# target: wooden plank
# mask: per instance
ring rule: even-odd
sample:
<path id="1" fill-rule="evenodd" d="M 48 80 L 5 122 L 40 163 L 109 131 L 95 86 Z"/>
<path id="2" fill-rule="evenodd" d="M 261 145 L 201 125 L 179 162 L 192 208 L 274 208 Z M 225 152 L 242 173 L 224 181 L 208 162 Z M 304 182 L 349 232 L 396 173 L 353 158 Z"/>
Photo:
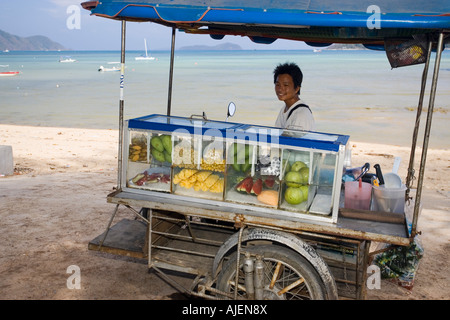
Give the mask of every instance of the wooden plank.
<path id="1" fill-rule="evenodd" d="M 142 221 L 136 220 L 123 219 L 113 226 L 111 227 L 102 246 L 99 245 L 102 240 L 106 231 L 88 243 L 88 250 L 98 251 L 138 258 L 143 258 L 147 257 L 146 243 L 147 227 Z"/>

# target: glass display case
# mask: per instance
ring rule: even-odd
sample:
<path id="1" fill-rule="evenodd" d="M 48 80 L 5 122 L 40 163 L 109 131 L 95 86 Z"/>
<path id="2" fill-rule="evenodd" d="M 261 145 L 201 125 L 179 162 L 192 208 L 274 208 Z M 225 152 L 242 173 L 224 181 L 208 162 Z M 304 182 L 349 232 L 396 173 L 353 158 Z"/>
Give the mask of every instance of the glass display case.
<path id="1" fill-rule="evenodd" d="M 207 201 L 220 202 L 221 207 L 230 204 L 247 207 L 251 210 L 260 210 L 289 218 L 303 218 L 331 222 L 337 221 L 344 157 L 348 136 L 311 132 L 307 132 L 235 123 L 159 115 L 152 115 L 144 117 L 131 119 L 126 122 L 124 153 L 125 164 L 123 173 L 125 177 L 122 188 L 138 193 L 151 195 L 151 192 L 162 192 L 187 201 Z"/>

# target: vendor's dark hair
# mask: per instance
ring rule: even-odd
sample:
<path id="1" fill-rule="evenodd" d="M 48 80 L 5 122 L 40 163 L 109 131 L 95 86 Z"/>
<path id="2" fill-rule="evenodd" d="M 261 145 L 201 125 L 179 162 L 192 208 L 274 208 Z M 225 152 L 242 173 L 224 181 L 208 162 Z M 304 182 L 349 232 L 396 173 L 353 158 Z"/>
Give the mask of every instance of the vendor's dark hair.
<path id="1" fill-rule="evenodd" d="M 285 64 L 280 64 L 275 68 L 273 72 L 274 76 L 274 83 L 276 83 L 277 79 L 280 74 L 288 74 L 292 77 L 293 81 L 295 87 L 301 87 L 303 76 L 301 69 L 299 68 L 297 64 L 293 63 L 283 63 Z"/>

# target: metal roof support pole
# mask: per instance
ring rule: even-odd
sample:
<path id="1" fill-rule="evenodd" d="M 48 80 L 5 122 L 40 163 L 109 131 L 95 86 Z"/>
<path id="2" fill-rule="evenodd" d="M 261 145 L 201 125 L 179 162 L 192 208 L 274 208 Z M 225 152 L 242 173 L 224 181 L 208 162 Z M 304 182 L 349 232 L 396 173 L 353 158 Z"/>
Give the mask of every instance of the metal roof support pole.
<path id="1" fill-rule="evenodd" d="M 426 160 L 429 139 L 431 128 L 432 117 L 433 113 L 436 90 L 438 78 L 440 63 L 443 47 L 443 42 L 444 36 L 443 32 L 439 33 L 439 34 L 436 52 L 436 57 L 431 87 L 430 94 L 426 125 L 425 128 L 423 146 L 420 165 L 416 198 L 414 209 L 413 222 L 412 220 L 411 238 L 413 239 L 417 233 L 417 228 L 418 216 L 420 207 L 420 203 L 422 192 L 423 182 Z"/>
<path id="2" fill-rule="evenodd" d="M 118 182 L 117 189 L 120 190 L 122 186 L 122 169 L 123 143 L 124 129 L 123 131 L 124 109 L 124 82 L 125 60 L 125 50 L 126 28 L 126 21 L 122 19 L 121 38 L 121 65 L 120 88 L 119 113 L 119 135 L 118 158 Z"/>
<path id="3" fill-rule="evenodd" d="M 168 96 L 167 115 L 168 116 L 172 115 L 171 114 L 172 91 L 173 79 L 174 58 L 175 44 L 175 39 L 176 29 L 174 26 L 172 29 L 172 38 L 171 49 L 170 68 L 169 81 Z"/>
<path id="4" fill-rule="evenodd" d="M 429 67 L 432 48 L 432 41 L 433 40 L 429 39 L 428 46 L 427 59 L 424 68 L 421 81 L 421 89 L 419 97 L 419 101 L 417 110 L 416 119 L 415 125 L 413 133 L 412 145 L 411 149 L 409 165 L 407 174 L 406 183 L 407 188 L 406 193 L 406 200 L 410 199 L 409 198 L 410 190 L 414 176 L 414 171 L 415 149 L 416 151 L 418 133 L 420 125 L 420 118 L 422 113 L 423 107 L 424 95 L 425 91 Z"/>

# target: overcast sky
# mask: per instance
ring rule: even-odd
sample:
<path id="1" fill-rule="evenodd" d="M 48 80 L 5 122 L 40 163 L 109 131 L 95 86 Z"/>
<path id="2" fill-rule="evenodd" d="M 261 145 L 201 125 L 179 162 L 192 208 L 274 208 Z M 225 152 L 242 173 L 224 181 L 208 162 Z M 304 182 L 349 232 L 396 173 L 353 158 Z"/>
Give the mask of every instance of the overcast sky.
<path id="1" fill-rule="evenodd" d="M 78 50 L 120 50 L 120 38 L 121 22 L 94 16 L 90 16 L 90 12 L 81 8 L 80 4 L 82 0 L 77 1 L 69 0 L 1 0 L 0 11 L 0 29 L 11 34 L 26 37 L 36 35 L 44 35 L 57 42 L 69 49 Z M 127 39 L 126 46 L 127 50 L 143 50 L 143 38 L 147 39 L 149 50 L 169 50 L 171 45 L 171 29 L 154 23 L 145 23 L 127 22 Z M 195 35 L 176 32 L 176 47 L 195 45 L 215 45 L 227 42 L 238 44 L 244 49 L 270 50 L 287 49 L 304 49 L 309 47 L 302 42 L 279 40 L 270 45 L 256 44 L 245 37 L 227 36 L 221 41 L 213 40 L 207 35 Z M 73 19 L 75 12 L 70 10 L 74 5 L 80 8 L 79 23 Z"/>

